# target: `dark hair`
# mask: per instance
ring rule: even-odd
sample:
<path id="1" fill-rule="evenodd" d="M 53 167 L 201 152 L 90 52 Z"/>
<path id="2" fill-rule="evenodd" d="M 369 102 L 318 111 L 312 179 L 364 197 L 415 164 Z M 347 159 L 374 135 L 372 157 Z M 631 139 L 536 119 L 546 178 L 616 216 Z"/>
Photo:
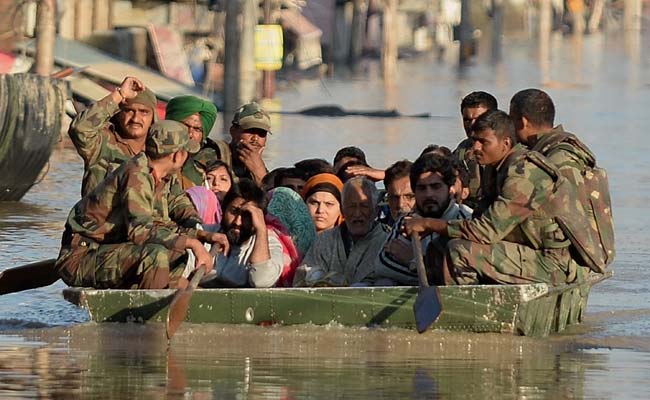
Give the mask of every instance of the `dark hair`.
<path id="1" fill-rule="evenodd" d="M 477 118 L 472 127 L 472 132 L 480 132 L 489 129 L 493 130 L 498 138 L 502 139 L 509 136 L 513 147 L 517 142 L 517 138 L 514 123 L 506 112 L 499 110 L 492 110 L 486 112 Z"/>
<path id="2" fill-rule="evenodd" d="M 482 91 L 474 91 L 465 96 L 462 100 L 460 106 L 461 112 L 468 108 L 475 108 L 483 106 L 489 110 L 493 110 L 498 108 L 498 104 L 496 98 L 492 95 L 486 92 Z"/>
<path id="3" fill-rule="evenodd" d="M 554 123 L 555 112 L 555 108 L 552 100 L 548 94 L 540 89 L 530 88 L 518 92 L 513 96 L 510 102 L 510 110 L 519 116 L 524 117 L 536 127 L 552 127 Z"/>
<path id="4" fill-rule="evenodd" d="M 461 182 L 462 188 L 468 188 L 470 180 L 469 170 L 467 168 L 466 164 L 462 162 L 456 158 L 452 158 L 452 166 Z"/>
<path id="5" fill-rule="evenodd" d="M 267 203 L 268 201 L 265 192 L 250 179 L 240 179 L 238 183 L 234 183 L 226 194 L 222 204 L 222 210 L 226 210 L 230 203 L 231 203 L 238 198 L 242 198 L 247 202 L 253 202 L 266 213 Z"/>
<path id="6" fill-rule="evenodd" d="M 327 161 L 323 159 L 315 158 L 310 159 L 306 159 L 295 163 L 294 167 L 299 170 L 302 175 L 305 181 L 315 175 L 322 173 L 333 173 L 333 168 L 331 164 Z"/>
<path id="7" fill-rule="evenodd" d="M 354 158 L 360 161 L 365 165 L 367 165 L 366 157 L 364 152 L 360 148 L 353 146 L 348 146 L 338 150 L 334 158 L 333 164 L 335 164 L 345 157 L 349 157 Z"/>
<path id="8" fill-rule="evenodd" d="M 282 185 L 282 180 L 286 178 L 293 179 L 300 179 L 306 181 L 303 171 L 295 167 L 290 167 L 286 168 L 278 168 L 278 170 L 274 177 L 274 187 L 278 187 Z"/>
<path id="9" fill-rule="evenodd" d="M 426 146 L 420 154 L 420 157 L 425 154 L 429 153 L 436 154 L 447 157 L 452 155 L 452 153 L 450 149 L 445 146 L 440 146 L 435 144 L 431 144 L 427 146 Z"/>
<path id="10" fill-rule="evenodd" d="M 409 177 L 410 171 L 413 163 L 408 160 L 401 160 L 393 164 L 385 170 L 384 185 L 387 188 L 391 183 L 400 178 Z"/>
<path id="11" fill-rule="evenodd" d="M 262 188 L 265 192 L 273 189 L 278 186 L 277 183 L 277 176 L 287 169 L 286 167 L 279 167 L 272 170 L 265 175 L 262 180 Z"/>
<path id="12" fill-rule="evenodd" d="M 427 172 L 437 173 L 441 175 L 443 181 L 447 186 L 451 187 L 454 185 L 456 178 L 456 172 L 452 164 L 451 157 L 447 157 L 436 154 L 429 153 L 421 156 L 412 165 L 410 173 L 410 179 L 411 187 L 414 192 L 417 185 L 417 182 L 421 175 Z"/>
<path id="13" fill-rule="evenodd" d="M 217 160 L 213 160 L 206 165 L 208 166 L 205 166 L 205 172 L 206 174 L 219 168 L 225 168 L 226 171 L 230 178 L 230 182 L 234 182 L 234 179 L 232 171 L 229 165 L 223 161 L 218 159 Z M 201 164 L 198 165 L 201 166 Z"/>
<path id="14" fill-rule="evenodd" d="M 367 166 L 367 164 L 366 163 L 359 160 L 351 160 L 347 162 L 340 166 L 339 170 L 336 172 L 336 176 L 344 183 L 348 180 L 354 177 L 354 175 L 351 175 L 346 172 L 346 170 L 348 167 L 360 165 L 363 166 Z"/>

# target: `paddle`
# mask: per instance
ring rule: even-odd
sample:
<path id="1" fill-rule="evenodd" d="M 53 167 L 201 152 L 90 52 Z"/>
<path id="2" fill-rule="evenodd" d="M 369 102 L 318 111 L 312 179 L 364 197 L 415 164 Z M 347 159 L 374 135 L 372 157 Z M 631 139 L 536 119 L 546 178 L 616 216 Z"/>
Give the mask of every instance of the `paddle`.
<path id="1" fill-rule="evenodd" d="M 429 286 L 423 259 L 421 244 L 418 234 L 414 232 L 411 236 L 414 256 L 416 261 L 419 283 L 418 294 L 413 307 L 416 324 L 416 328 L 419 334 L 426 331 L 430 325 L 436 321 L 442 311 L 442 306 L 440 302 L 439 288 L 436 286 Z"/>
<path id="2" fill-rule="evenodd" d="M 183 289 L 178 289 L 171 302 L 169 308 L 166 321 L 166 333 L 168 341 L 170 341 L 186 316 L 191 298 L 200 281 L 203 277 L 205 273 L 205 266 L 203 265 L 194 270 L 194 274 L 187 287 Z"/>
<path id="3" fill-rule="evenodd" d="M 49 259 L 5 270 L 0 273 L 0 295 L 12 293 L 51 285 L 57 281 L 60 277 L 54 269 L 55 259 Z"/>

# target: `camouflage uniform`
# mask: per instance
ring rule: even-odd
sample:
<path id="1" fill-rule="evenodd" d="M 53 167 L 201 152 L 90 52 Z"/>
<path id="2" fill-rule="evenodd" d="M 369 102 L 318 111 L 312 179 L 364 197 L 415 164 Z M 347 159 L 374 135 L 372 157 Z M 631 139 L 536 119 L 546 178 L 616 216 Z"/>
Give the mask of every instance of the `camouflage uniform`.
<path id="1" fill-rule="evenodd" d="M 74 206 L 68 217 L 62 241 L 62 248 L 55 267 L 64 281 L 71 286 L 90 286 L 98 288 L 128 287 L 133 284 L 141 288 L 164 288 L 170 283 L 170 269 L 183 266 L 180 256 L 184 254 L 188 238 L 197 236 L 196 225 L 202 223 L 191 202 L 184 192 L 175 175 L 158 179 L 152 173 L 149 157 L 168 154 L 181 149 L 198 151 L 198 144 L 190 142 L 186 126 L 174 121 L 161 121 L 154 124 L 147 139 L 145 152 L 137 155 L 108 175 L 106 179 Z M 178 268 L 172 273 L 175 278 L 182 272 L 183 268 Z"/>
<path id="2" fill-rule="evenodd" d="M 110 96 L 95 103 L 77 115 L 71 124 L 68 133 L 77 151 L 84 161 L 84 173 L 81 193 L 82 197 L 88 194 L 112 171 L 116 170 L 121 163 L 133 157 L 136 153 L 127 142 L 123 140 L 113 124 L 109 120 L 120 111 L 119 104 L 114 102 Z M 131 101 L 148 105 L 155 104 L 155 95 L 148 88 Z M 156 122 L 156 114 L 154 108 L 153 113 Z"/>
<path id="3" fill-rule="evenodd" d="M 579 187 L 584 184 L 584 178 L 582 174 L 586 167 L 591 155 L 587 154 L 580 149 L 563 139 L 569 136 L 575 137 L 563 129 L 562 125 L 559 125 L 550 131 L 542 134 L 538 134 L 538 140 L 531 150 L 539 152 L 545 156 L 574 187 Z M 578 267 L 578 279 L 583 281 L 589 273 L 589 268 L 585 267 Z"/>
<path id="4" fill-rule="evenodd" d="M 469 179 L 469 197 L 463 202 L 471 208 L 475 208 L 477 205 L 481 197 L 481 180 L 483 168 L 477 162 L 472 151 L 474 141 L 470 138 L 467 138 L 461 142 L 453 152 L 453 156 L 459 161 L 461 167 L 465 169 L 468 173 Z"/>
<path id="5" fill-rule="evenodd" d="M 450 275 L 445 277 L 446 284 L 463 284 L 496 283 L 518 284 L 540 282 L 558 284 L 566 282 L 568 274 L 574 273 L 568 248 L 569 242 L 555 220 L 548 200 L 551 195 L 555 195 L 556 186 L 551 176 L 527 157 L 527 150 L 521 145 L 516 145 L 496 169 L 496 195 L 491 204 L 481 216 L 468 221 L 458 220 L 449 222 L 447 231 L 449 236 L 454 239 L 449 242 L 445 259 L 446 269 Z"/>

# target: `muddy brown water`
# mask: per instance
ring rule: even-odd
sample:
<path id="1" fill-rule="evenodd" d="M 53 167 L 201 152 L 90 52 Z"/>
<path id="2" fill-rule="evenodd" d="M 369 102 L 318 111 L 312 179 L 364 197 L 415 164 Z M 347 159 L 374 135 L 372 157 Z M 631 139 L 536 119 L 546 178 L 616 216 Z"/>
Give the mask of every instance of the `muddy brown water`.
<path id="1" fill-rule="evenodd" d="M 404 114 L 432 113 L 432 119 L 317 118 L 292 115 L 274 115 L 274 129 L 265 154 L 270 167 L 284 166 L 306 157 L 332 158 L 338 147 L 356 144 L 366 151 L 370 164 L 383 168 L 402 158 L 414 159 L 426 144 L 435 143 L 453 147 L 463 136 L 458 107 L 461 96 L 475 89 L 492 92 L 505 110 L 513 93 L 522 88 L 544 86 L 557 104 L 557 121 L 583 138 L 609 172 L 616 227 L 618 255 L 613 266 L 616 276 L 593 289 L 585 323 L 546 340 L 498 335 L 459 334 L 434 331 L 422 335 L 399 329 L 356 329 L 337 327 L 268 327 L 183 325 L 168 350 L 162 325 L 100 325 L 89 323 L 87 314 L 62 300 L 60 282 L 50 287 L 4 296 L 0 300 L 0 398 L 116 398 L 251 399 L 415 398 L 650 398 L 650 338 L 649 251 L 650 173 L 647 167 L 650 145 L 646 137 L 650 119 L 650 56 L 647 40 L 597 35 L 578 41 L 559 37 L 551 43 L 551 59 L 547 66 L 538 63 L 536 46 L 524 38 L 508 38 L 501 65 L 477 64 L 460 73 L 454 66 L 425 56 L 399 62 L 400 77 L 394 85 L 386 86 L 378 79 L 377 63 L 369 62 L 364 77 L 283 83 L 279 94 L 281 110 L 291 111 L 318 104 L 337 104 L 353 110 L 395 108 Z M 64 219 L 79 195 L 82 162 L 73 150 L 62 145 L 53 155 L 48 175 L 19 202 L 0 204 L 0 237 L 1 269 L 56 256 Z"/>

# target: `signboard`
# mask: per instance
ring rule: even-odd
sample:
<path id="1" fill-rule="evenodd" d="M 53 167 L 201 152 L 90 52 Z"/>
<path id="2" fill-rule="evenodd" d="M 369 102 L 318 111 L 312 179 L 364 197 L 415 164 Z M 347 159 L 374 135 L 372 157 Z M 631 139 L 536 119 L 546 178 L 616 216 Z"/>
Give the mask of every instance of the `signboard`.
<path id="1" fill-rule="evenodd" d="M 257 70 L 270 71 L 282 69 L 283 47 L 283 34 L 281 25 L 273 24 L 264 24 L 255 26 L 255 65 Z"/>

